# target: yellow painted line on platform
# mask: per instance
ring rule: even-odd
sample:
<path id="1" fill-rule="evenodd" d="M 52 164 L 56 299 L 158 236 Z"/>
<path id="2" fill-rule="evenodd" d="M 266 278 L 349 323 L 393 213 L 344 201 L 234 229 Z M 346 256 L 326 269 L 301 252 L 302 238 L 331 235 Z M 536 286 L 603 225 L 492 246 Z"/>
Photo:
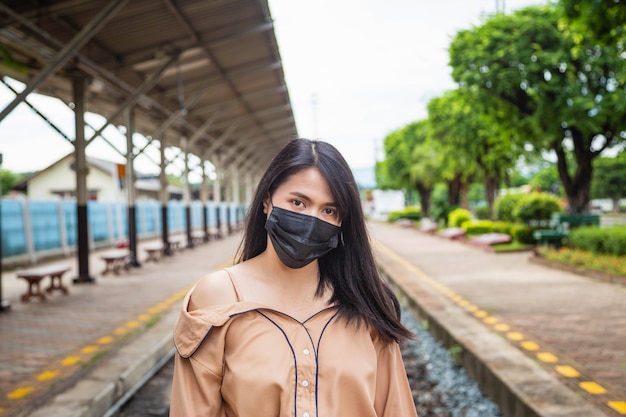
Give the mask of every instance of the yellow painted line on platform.
<path id="1" fill-rule="evenodd" d="M 113 332 L 114 334 L 119 335 L 123 335 L 127 333 L 127 330 L 123 328 L 116 328 Z"/>
<path id="2" fill-rule="evenodd" d="M 510 330 L 510 326 L 507 324 L 503 323 L 499 323 L 494 326 L 494 328 L 495 330 L 503 332 Z"/>
<path id="3" fill-rule="evenodd" d="M 99 350 L 99 347 L 91 345 L 87 345 L 89 346 L 85 346 L 82 348 L 80 350 L 81 353 L 87 354 L 95 352 Z"/>
<path id="4" fill-rule="evenodd" d="M 45 371 L 41 373 L 37 376 L 37 380 L 42 381 L 53 379 L 59 375 L 61 373 L 57 370 L 54 370 L 50 371 Z"/>
<path id="5" fill-rule="evenodd" d="M 149 320 L 151 316 L 147 314 L 141 314 L 136 318 L 140 321 L 145 321 Z"/>
<path id="6" fill-rule="evenodd" d="M 508 332 L 506 335 L 507 338 L 514 341 L 520 341 L 524 339 L 524 335 L 522 333 L 516 332 Z"/>
<path id="7" fill-rule="evenodd" d="M 546 363 L 555 363 L 559 361 L 558 357 L 553 354 L 549 352 L 541 352 L 536 355 L 539 360 Z"/>
<path id="8" fill-rule="evenodd" d="M 519 344 L 526 350 L 531 351 L 536 351 L 540 349 L 540 347 L 536 342 L 530 341 L 524 341 Z"/>
<path id="9" fill-rule="evenodd" d="M 378 241 L 373 241 L 374 245 L 393 258 L 400 264 L 452 300 L 458 305 L 478 318 L 482 318 L 483 323 L 493 325 L 493 329 L 499 332 L 509 332 L 505 335 L 511 340 L 516 341 L 521 341 L 519 346 L 528 351 L 536 351 L 540 349 L 539 345 L 535 342 L 527 340 L 524 341 L 524 334 L 517 332 L 510 332 L 510 327 L 508 324 L 499 322 L 498 318 L 490 316 L 486 312 L 427 275 L 417 267 Z M 590 394 L 599 395 L 607 393 L 606 389 L 597 383 L 592 381 L 579 382 L 579 387 Z M 573 366 L 566 365 L 555 366 L 555 370 L 562 376 L 568 378 L 576 378 L 581 375 Z M 606 401 L 606 405 L 622 415 L 626 415 L 626 401 L 618 400 Z M 559 362 L 559 358 L 555 355 L 549 352 L 541 352 L 536 354 L 537 359 L 546 363 L 555 363 Z"/>
<path id="10" fill-rule="evenodd" d="M 613 409 L 620 414 L 625 415 L 626 415 L 626 401 L 610 401 L 607 403 L 609 407 Z"/>
<path id="11" fill-rule="evenodd" d="M 126 323 L 125 326 L 129 328 L 136 328 L 140 326 L 140 323 L 136 321 L 130 321 Z"/>
<path id="12" fill-rule="evenodd" d="M 103 344 L 101 345 L 113 343 L 115 339 L 113 337 L 109 336 L 106 336 L 99 338 L 97 341 L 98 344 Z"/>
<path id="13" fill-rule="evenodd" d="M 61 365 L 66 366 L 70 366 L 80 362 L 81 358 L 77 356 L 70 356 L 65 358 L 61 361 Z"/>
<path id="14" fill-rule="evenodd" d="M 607 391 L 606 389 L 597 383 L 592 381 L 586 381 L 584 382 L 580 382 L 579 385 L 581 388 L 591 394 L 597 395 L 606 393 Z"/>
<path id="15" fill-rule="evenodd" d="M 23 398 L 35 390 L 34 389 L 33 387 L 20 387 L 13 391 L 8 394 L 7 393 L 7 398 L 12 400 L 15 399 L 19 399 Z"/>
<path id="16" fill-rule="evenodd" d="M 556 366 L 555 369 L 558 373 L 567 378 L 576 378 L 580 376 L 580 373 L 574 367 L 567 365 L 564 365 L 560 366 Z"/>

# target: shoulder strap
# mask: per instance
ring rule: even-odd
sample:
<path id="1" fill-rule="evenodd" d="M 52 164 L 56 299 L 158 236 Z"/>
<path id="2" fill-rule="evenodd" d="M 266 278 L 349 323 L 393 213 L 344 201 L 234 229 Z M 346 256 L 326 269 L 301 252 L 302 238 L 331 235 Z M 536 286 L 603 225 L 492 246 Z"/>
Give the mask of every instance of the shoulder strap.
<path id="1" fill-rule="evenodd" d="M 235 292 L 237 301 L 239 302 L 243 301 L 240 290 L 239 289 L 236 281 L 233 275 L 230 271 L 228 267 L 224 269 L 228 275 L 232 285 Z"/>

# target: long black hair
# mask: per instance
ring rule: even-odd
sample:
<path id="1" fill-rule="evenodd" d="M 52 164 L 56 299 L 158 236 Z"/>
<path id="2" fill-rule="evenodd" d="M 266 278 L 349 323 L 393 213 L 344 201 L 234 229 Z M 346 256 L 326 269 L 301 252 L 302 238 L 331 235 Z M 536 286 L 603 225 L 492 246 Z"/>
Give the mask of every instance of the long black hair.
<path id="1" fill-rule="evenodd" d="M 358 325 L 364 321 L 375 328 L 381 338 L 387 342 L 396 341 L 400 342 L 413 336 L 400 321 L 399 303 L 394 293 L 381 278 L 377 270 L 364 220 L 358 188 L 347 162 L 335 147 L 326 142 L 303 139 L 294 139 L 289 142 L 273 159 L 260 181 L 247 215 L 243 239 L 236 260 L 240 262 L 254 257 L 265 251 L 267 244 L 267 233 L 265 229 L 266 215 L 263 210 L 263 203 L 272 196 L 275 190 L 292 175 L 305 169 L 316 168 L 328 182 L 338 209 L 339 216 L 341 220 L 341 243 L 334 249 L 319 259 L 320 279 L 316 294 L 321 295 L 326 287 L 332 288 L 333 294 L 331 301 L 339 305 L 339 314 L 345 317 L 348 322 L 355 321 Z"/>

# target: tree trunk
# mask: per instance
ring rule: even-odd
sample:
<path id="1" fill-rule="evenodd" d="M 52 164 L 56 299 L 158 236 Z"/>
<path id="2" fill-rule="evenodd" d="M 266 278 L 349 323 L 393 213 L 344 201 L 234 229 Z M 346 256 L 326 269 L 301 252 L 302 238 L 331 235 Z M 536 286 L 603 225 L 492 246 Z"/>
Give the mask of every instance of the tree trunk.
<path id="1" fill-rule="evenodd" d="M 448 182 L 448 202 L 450 206 L 454 207 L 458 207 L 460 204 L 461 182 L 462 184 L 461 174 L 456 174 L 454 178 Z"/>
<path id="2" fill-rule="evenodd" d="M 429 187 L 422 185 L 417 184 L 416 188 L 420 197 L 420 205 L 422 213 L 422 217 L 428 217 L 430 208 L 430 202 L 432 191 L 432 187 Z"/>
<path id="3" fill-rule="evenodd" d="M 496 175 L 486 175 L 485 182 L 485 197 L 488 205 L 489 211 L 489 218 L 493 220 L 495 219 L 494 212 L 494 203 L 498 193 L 498 188 L 499 180 Z"/>
<path id="4" fill-rule="evenodd" d="M 593 171 L 592 162 L 595 155 L 589 148 L 585 142 L 580 131 L 573 129 L 570 132 L 574 146 L 574 154 L 576 162 L 576 171 L 574 175 L 570 176 L 568 169 L 565 151 L 562 146 L 562 141 L 555 141 L 552 146 L 557 155 L 557 164 L 559 175 L 567 196 L 569 206 L 567 211 L 571 213 L 583 213 L 588 212 L 588 207 L 590 200 L 590 191 Z"/>

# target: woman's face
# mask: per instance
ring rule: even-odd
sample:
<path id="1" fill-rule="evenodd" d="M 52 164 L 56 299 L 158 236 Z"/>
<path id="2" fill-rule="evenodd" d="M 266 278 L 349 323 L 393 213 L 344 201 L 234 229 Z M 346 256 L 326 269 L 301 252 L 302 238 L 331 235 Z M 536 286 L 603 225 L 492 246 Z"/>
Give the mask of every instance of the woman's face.
<path id="1" fill-rule="evenodd" d="M 316 168 L 310 168 L 298 172 L 292 175 L 276 189 L 270 200 L 264 203 L 264 214 L 270 214 L 272 204 L 277 207 L 315 217 L 339 227 L 341 223 L 336 203 L 327 181 Z"/>

